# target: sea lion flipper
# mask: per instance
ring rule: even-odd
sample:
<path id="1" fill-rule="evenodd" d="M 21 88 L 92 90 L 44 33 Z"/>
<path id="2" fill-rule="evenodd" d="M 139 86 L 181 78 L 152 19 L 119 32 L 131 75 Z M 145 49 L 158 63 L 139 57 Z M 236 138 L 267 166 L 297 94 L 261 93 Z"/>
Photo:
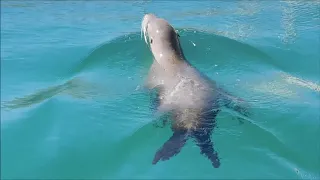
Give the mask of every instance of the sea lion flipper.
<path id="1" fill-rule="evenodd" d="M 196 141 L 196 143 L 199 147 L 201 152 L 201 154 L 205 155 L 211 162 L 213 166 L 213 167 L 218 168 L 220 165 L 220 161 L 218 155 L 218 153 L 214 150 L 214 146 L 209 134 L 205 133 L 203 133 L 197 132 L 193 135 Z"/>
<path id="2" fill-rule="evenodd" d="M 156 153 L 153 160 L 152 164 L 155 164 L 160 160 L 164 161 L 167 160 L 176 155 L 179 153 L 186 142 L 187 140 L 187 131 L 175 131 L 168 141 L 166 141 L 163 145 Z"/>
<path id="3" fill-rule="evenodd" d="M 147 77 L 144 82 L 144 84 L 143 86 L 149 89 L 152 89 L 160 85 L 161 85 L 161 79 L 158 78 L 161 77 L 162 77 L 164 73 L 163 69 L 161 67 L 157 62 L 156 60 L 153 60 L 153 62 L 148 73 Z"/>
<path id="4" fill-rule="evenodd" d="M 153 89 L 150 93 L 150 103 L 151 101 L 150 107 L 153 112 L 156 112 L 157 111 L 159 106 L 160 106 L 160 97 L 159 99 L 160 93 L 159 95 L 158 89 Z"/>
<path id="5" fill-rule="evenodd" d="M 220 100 L 219 100 L 222 104 L 224 106 L 230 109 L 232 109 L 240 114 L 245 117 L 249 117 L 251 114 L 248 109 L 249 109 L 250 106 L 249 105 L 246 101 L 238 97 L 237 97 L 226 91 L 221 88 L 218 88 L 218 89 L 220 96 Z M 242 123 L 243 125 L 243 121 L 238 118 L 238 119 L 241 125 Z"/>

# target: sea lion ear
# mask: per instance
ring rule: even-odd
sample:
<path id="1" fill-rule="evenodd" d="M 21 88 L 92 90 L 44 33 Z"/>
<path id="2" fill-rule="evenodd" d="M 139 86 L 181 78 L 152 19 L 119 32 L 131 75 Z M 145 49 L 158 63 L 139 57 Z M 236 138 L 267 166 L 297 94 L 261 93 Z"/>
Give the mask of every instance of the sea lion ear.
<path id="1" fill-rule="evenodd" d="M 178 37 L 180 37 L 179 32 L 180 31 L 176 30 L 175 31 Z"/>

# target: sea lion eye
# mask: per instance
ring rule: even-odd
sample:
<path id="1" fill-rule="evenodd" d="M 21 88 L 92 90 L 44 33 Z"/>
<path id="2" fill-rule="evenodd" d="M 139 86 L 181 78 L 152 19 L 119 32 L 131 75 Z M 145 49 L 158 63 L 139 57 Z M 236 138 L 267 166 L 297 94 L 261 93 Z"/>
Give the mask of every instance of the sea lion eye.
<path id="1" fill-rule="evenodd" d="M 151 37 L 150 41 L 151 45 L 153 43 L 153 39 Z"/>

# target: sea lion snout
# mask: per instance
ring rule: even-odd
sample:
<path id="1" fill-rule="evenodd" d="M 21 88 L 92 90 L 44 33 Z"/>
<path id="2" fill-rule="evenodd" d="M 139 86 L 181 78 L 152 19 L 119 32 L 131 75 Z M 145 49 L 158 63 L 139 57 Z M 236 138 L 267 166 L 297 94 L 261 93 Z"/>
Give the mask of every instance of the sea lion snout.
<path id="1" fill-rule="evenodd" d="M 152 19 L 157 18 L 156 15 L 155 15 L 151 13 L 147 13 L 149 14 L 145 14 L 143 18 L 143 21 L 147 21 Z"/>
<path id="2" fill-rule="evenodd" d="M 141 26 L 142 26 L 141 28 L 145 34 L 147 31 L 147 29 L 149 22 L 155 21 L 154 20 L 158 18 L 153 14 L 151 13 L 147 13 L 149 14 L 145 14 L 143 18 Z"/>
<path id="3" fill-rule="evenodd" d="M 143 17 L 141 25 L 141 33 L 143 33 L 144 39 L 146 43 L 148 43 L 147 38 L 149 36 L 148 32 L 148 28 L 149 22 L 154 21 L 154 19 L 157 17 L 153 14 L 149 13 L 147 15 L 146 13 Z"/>

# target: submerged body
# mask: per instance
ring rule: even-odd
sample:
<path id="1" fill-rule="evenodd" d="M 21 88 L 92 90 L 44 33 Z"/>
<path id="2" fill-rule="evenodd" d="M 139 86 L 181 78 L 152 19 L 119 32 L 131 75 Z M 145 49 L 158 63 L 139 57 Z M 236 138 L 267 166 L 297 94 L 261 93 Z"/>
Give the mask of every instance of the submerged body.
<path id="1" fill-rule="evenodd" d="M 194 138 L 197 144 L 200 148 L 201 153 L 207 157 L 215 168 L 219 168 L 220 164 L 218 155 L 211 140 L 211 135 L 216 123 L 215 117 L 216 117 L 221 105 L 225 104 L 230 104 L 231 100 L 228 95 L 216 86 L 215 82 L 211 80 L 200 72 L 187 61 L 181 48 L 178 35 L 174 29 L 166 20 L 159 18 L 152 14 L 146 14 L 143 19 L 142 24 L 142 28 L 146 43 L 150 45 L 150 49 L 154 58 L 146 83 L 147 88 L 157 90 L 157 95 L 154 100 L 157 111 L 164 113 L 170 113 L 172 125 L 173 135 L 157 152 L 152 163 L 155 164 L 160 160 L 166 160 L 179 153 L 181 149 L 184 145 L 188 138 Z"/>

